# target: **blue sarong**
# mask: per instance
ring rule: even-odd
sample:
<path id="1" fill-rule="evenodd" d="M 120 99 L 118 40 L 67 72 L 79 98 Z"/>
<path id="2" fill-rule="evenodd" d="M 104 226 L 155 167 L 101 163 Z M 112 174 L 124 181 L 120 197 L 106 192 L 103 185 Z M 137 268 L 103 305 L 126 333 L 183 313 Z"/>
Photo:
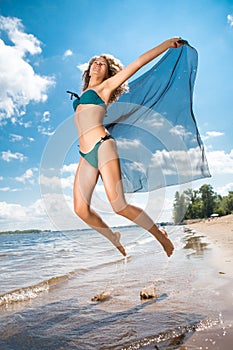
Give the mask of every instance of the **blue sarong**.
<path id="1" fill-rule="evenodd" d="M 197 69 L 198 59 L 197 51 L 189 45 L 185 45 L 177 49 L 169 49 L 159 61 L 150 69 L 129 84 L 129 92 L 124 94 L 108 108 L 105 120 L 105 126 L 117 142 L 122 174 L 123 184 L 125 192 L 142 192 L 151 191 L 162 187 L 181 184 L 202 178 L 209 177 L 210 175 L 202 141 L 199 134 L 193 111 L 193 92 Z"/>

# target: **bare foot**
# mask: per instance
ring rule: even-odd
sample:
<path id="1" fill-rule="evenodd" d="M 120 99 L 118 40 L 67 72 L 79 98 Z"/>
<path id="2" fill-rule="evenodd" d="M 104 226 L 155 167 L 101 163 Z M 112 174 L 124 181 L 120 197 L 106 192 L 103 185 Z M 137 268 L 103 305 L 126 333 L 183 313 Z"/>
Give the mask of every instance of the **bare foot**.
<path id="1" fill-rule="evenodd" d="M 163 247 L 168 257 L 170 257 L 172 254 L 174 250 L 174 246 L 170 239 L 169 238 L 165 229 L 160 228 L 158 229 L 160 233 L 160 234 L 157 238 Z"/>
<path id="2" fill-rule="evenodd" d="M 113 238 L 112 242 L 121 253 L 124 257 L 125 256 L 127 255 L 123 246 L 121 245 L 120 240 L 121 235 L 120 232 L 113 232 L 114 237 Z"/>

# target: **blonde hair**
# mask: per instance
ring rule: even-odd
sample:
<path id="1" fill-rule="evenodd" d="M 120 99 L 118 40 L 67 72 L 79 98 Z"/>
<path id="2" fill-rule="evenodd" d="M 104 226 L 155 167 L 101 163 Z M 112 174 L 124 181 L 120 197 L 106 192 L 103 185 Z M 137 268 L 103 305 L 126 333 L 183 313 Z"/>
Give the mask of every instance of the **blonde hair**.
<path id="1" fill-rule="evenodd" d="M 101 54 L 100 56 L 96 56 L 91 59 L 88 64 L 88 67 L 84 72 L 82 76 L 83 84 L 83 91 L 87 89 L 89 84 L 90 78 L 90 68 L 93 62 L 98 58 L 104 58 L 107 64 L 108 68 L 108 75 L 106 79 L 116 74 L 121 70 L 123 69 L 123 66 L 121 62 L 113 56 L 109 54 Z M 119 86 L 116 90 L 114 90 L 110 97 L 109 103 L 111 103 L 117 100 L 121 94 L 128 91 L 128 84 L 129 83 L 125 82 L 123 84 Z"/>

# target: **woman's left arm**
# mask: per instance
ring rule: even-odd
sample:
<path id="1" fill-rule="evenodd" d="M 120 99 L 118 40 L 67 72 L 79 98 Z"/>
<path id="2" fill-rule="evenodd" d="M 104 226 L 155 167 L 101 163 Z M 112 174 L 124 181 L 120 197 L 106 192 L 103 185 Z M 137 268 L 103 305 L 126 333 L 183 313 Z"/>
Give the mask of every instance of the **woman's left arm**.
<path id="1" fill-rule="evenodd" d="M 148 63 L 170 48 L 177 48 L 183 45 L 183 42 L 179 43 L 180 38 L 176 37 L 176 38 L 169 39 L 165 41 L 159 45 L 155 47 L 141 55 L 134 61 L 128 65 L 112 77 L 104 81 L 104 89 L 108 89 L 112 92 L 127 80 L 133 75 L 141 68 Z"/>

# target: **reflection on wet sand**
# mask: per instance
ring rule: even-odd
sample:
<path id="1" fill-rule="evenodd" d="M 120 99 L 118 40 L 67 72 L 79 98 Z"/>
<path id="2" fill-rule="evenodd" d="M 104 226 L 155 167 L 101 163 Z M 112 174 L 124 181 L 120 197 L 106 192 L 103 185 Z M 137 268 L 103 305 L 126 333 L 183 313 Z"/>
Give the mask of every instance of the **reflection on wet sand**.
<path id="1" fill-rule="evenodd" d="M 197 256 L 203 255 L 205 251 L 209 249 L 208 246 L 209 244 L 205 242 L 202 241 L 203 236 L 192 230 L 187 228 L 185 228 L 184 231 L 186 234 L 185 238 L 184 236 L 185 244 L 184 249 L 191 250 L 187 255 L 187 257 L 191 256 L 192 255 L 199 255 Z"/>

